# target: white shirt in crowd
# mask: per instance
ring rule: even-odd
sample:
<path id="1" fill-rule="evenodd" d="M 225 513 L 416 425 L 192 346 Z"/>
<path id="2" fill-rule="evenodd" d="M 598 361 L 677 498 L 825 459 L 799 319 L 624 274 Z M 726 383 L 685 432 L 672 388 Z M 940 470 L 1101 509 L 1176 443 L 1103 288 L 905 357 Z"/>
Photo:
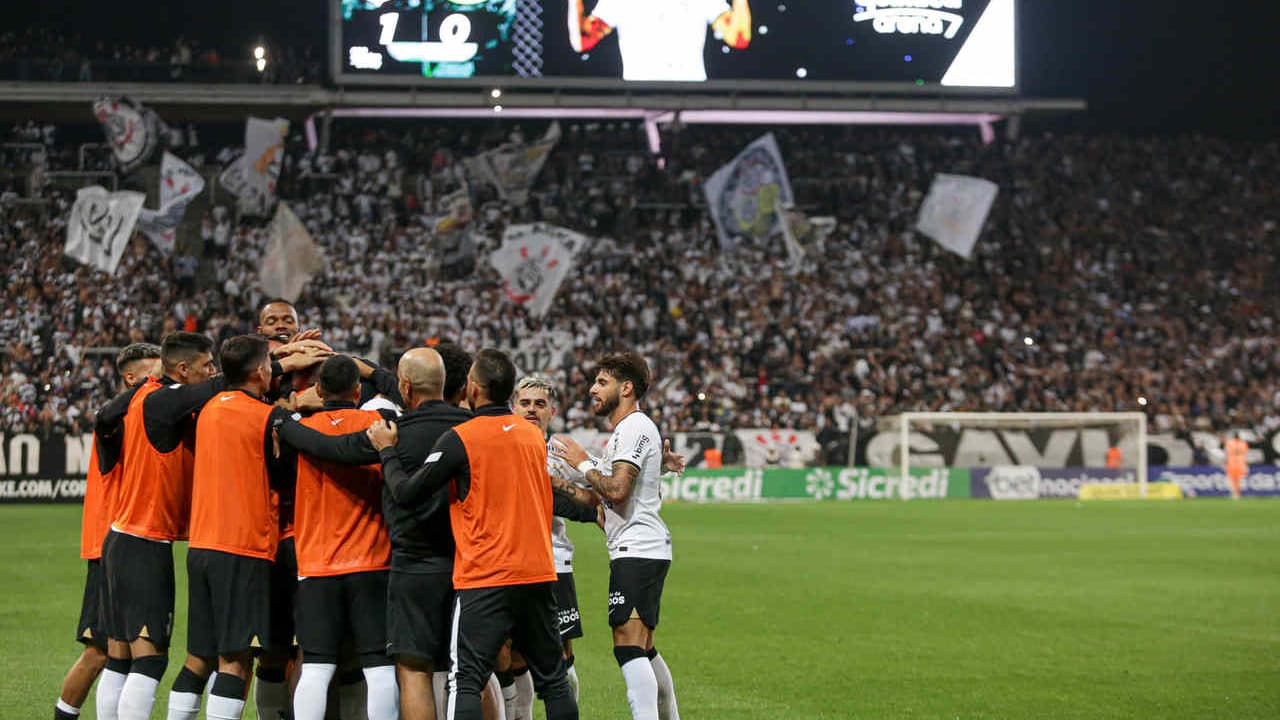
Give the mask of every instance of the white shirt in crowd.
<path id="1" fill-rule="evenodd" d="M 623 79 L 630 81 L 703 81 L 707 80 L 704 55 L 708 26 L 731 8 L 726 0 L 599 0 L 591 14 L 613 28 L 617 34 L 623 65 Z"/>

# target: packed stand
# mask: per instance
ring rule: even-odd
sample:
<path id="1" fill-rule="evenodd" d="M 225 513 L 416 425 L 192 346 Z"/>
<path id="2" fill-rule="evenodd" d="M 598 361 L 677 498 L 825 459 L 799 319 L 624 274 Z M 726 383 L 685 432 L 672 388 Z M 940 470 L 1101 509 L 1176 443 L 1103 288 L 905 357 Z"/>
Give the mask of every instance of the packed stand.
<path id="1" fill-rule="evenodd" d="M 315 84 L 321 81 L 323 61 L 317 48 L 291 44 L 268 48 L 269 61 L 261 72 L 244 48 L 234 51 L 203 43 L 199 39 L 179 37 L 169 42 L 142 44 L 87 39 L 77 33 L 67 34 L 47 28 L 31 26 L 23 29 L 0 33 L 0 80 L 31 82 L 188 82 L 221 83 Z"/>
<path id="2" fill-rule="evenodd" d="M 594 358 L 604 348 L 632 346 L 650 358 L 657 378 L 648 406 L 665 431 L 790 427 L 837 433 L 901 410 L 1146 410 L 1156 431 L 1280 428 L 1280 349 L 1274 339 L 1278 297 L 1272 283 L 1280 146 L 1193 137 L 1144 139 L 1104 136 L 1037 136 L 985 146 L 967 132 L 797 128 L 777 132 L 801 210 L 837 219 L 835 232 L 811 242 L 805 267 L 791 275 L 780 240 L 723 251 L 703 206 L 701 182 L 764 129 L 691 127 L 665 136 L 662 163 L 648 156 L 637 124 L 570 123 L 523 207 L 501 202 L 491 188 L 475 188 L 462 204 L 460 159 L 503 142 L 539 137 L 546 126 L 397 124 L 335 128 L 332 153 L 291 152 L 280 189 L 330 259 L 299 302 L 305 326 L 321 327 L 334 346 L 391 363 L 398 351 L 438 337 L 514 350 L 540 333 L 566 346 L 544 356 L 545 369 L 570 391 L 569 425 L 589 424 L 585 390 Z M 266 225 L 220 206 L 190 211 L 189 221 L 199 227 L 197 248 L 163 263 L 139 241 L 114 279 L 69 265 L 60 255 L 65 194 L 42 220 L 32 210 L 5 207 L 4 249 L 16 262 L 4 295 L 5 395 L 21 398 L 26 414 L 5 419 L 7 429 L 84 427 L 83 418 L 105 395 L 106 371 L 76 363 L 72 349 L 116 345 L 188 326 L 221 338 L 252 329 Z M 545 319 L 532 318 L 508 302 L 486 259 L 509 222 L 562 224 L 597 239 L 581 256 Z M 971 262 L 949 255 L 912 230 L 923 195 L 936 172 L 972 174 L 1000 183 L 1001 194 Z"/>

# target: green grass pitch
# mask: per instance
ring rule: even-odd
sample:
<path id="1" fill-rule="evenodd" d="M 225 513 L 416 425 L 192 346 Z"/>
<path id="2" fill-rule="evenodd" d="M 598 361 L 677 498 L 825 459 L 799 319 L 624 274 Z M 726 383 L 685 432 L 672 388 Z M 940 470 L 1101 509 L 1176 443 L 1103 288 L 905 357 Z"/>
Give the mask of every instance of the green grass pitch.
<path id="1" fill-rule="evenodd" d="M 842 503 L 736 506 L 670 506 L 663 511 L 673 531 L 676 559 L 668 580 L 658 644 L 675 675 L 682 714 L 691 720 L 809 718 L 1082 718 L 1280 718 L 1280 501 L 1197 501 L 1157 503 L 991 502 Z M 79 507 L 0 507 L 4 541 L 0 546 L 0 719 L 48 718 L 63 674 L 80 650 L 73 640 L 84 568 L 77 558 Z M 584 719 L 625 720 L 629 715 L 605 620 L 606 560 L 598 530 L 578 525 L 577 578 L 587 635 L 576 643 Z M 185 575 L 180 562 L 176 648 L 185 646 Z M 153 717 L 162 719 L 169 682 L 182 661 L 176 649 Z M 82 716 L 94 718 L 91 697 Z"/>

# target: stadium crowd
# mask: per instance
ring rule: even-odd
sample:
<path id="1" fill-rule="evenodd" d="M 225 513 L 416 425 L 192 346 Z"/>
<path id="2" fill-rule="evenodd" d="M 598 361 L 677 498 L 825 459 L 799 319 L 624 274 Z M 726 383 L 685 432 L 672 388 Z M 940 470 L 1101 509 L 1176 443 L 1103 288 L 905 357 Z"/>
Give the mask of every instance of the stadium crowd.
<path id="1" fill-rule="evenodd" d="M 322 64 L 312 46 L 288 44 L 270 50 L 270 62 L 259 72 L 246 48 L 234 52 L 205 43 L 198 38 L 177 37 L 168 42 L 144 44 L 88 38 L 78 33 L 66 33 L 47 27 L 35 25 L 0 33 L 0 79 L 28 82 L 187 82 L 299 84 L 320 82 Z"/>
<path id="2" fill-rule="evenodd" d="M 600 350 L 627 344 L 650 358 L 656 375 L 649 410 L 665 432 L 783 426 L 835 432 L 902 410 L 1146 410 L 1156 431 L 1280 428 L 1280 357 L 1273 253 L 1280 187 L 1280 144 L 1197 137 L 1033 136 L 985 145 L 968 132 L 794 127 L 776 131 L 801 211 L 837 220 L 831 235 L 810 238 L 803 268 L 791 274 L 781 240 L 721 249 L 702 200 L 702 182 L 764 129 L 689 127 L 665 133 L 662 162 L 649 156 L 638 124 L 570 123 L 523 206 L 499 200 L 492 188 L 472 188 L 469 210 L 459 200 L 462 158 L 505 141 L 538 138 L 546 125 L 393 123 L 336 126 L 330 153 L 312 153 L 298 141 L 285 162 L 280 191 L 330 258 L 298 303 L 305 326 L 322 328 L 333 346 L 391 362 L 399 351 L 434 338 L 515 349 L 539 336 L 564 342 L 541 362 L 572 394 L 568 423 L 587 423 L 586 374 Z M 5 432 L 85 428 L 95 406 L 110 396 L 110 365 L 87 350 L 160 337 L 170 329 L 192 329 L 222 339 L 252 329 L 258 303 L 257 270 L 268 232 L 262 220 L 237 219 L 225 193 L 189 211 L 192 239 L 173 259 L 159 256 L 138 237 L 114 278 L 79 267 L 60 255 L 71 194 L 45 186 L 49 206 L 6 203 L 0 245 L 9 263 L 0 314 Z M 592 237 L 545 318 L 533 318 L 506 300 L 487 258 L 509 222 L 562 224 Z M 912 229 L 921 202 L 937 171 L 976 175 L 1000 183 L 1000 195 L 972 260 L 954 258 Z M 187 148 L 194 165 L 217 169 L 217 148 Z"/>

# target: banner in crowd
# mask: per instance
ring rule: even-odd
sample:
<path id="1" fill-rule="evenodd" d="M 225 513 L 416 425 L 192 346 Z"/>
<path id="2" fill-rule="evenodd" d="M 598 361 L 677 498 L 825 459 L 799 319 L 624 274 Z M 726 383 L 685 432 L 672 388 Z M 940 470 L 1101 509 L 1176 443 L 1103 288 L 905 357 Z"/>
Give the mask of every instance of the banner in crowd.
<path id="1" fill-rule="evenodd" d="M 114 273 L 130 240 L 145 198 L 144 194 L 130 191 L 110 192 L 100 186 L 92 186 L 78 190 L 69 218 L 64 253 L 72 258 L 110 274 Z"/>
<path id="2" fill-rule="evenodd" d="M 524 337 L 516 347 L 506 348 L 519 375 L 534 373 L 543 374 L 549 372 L 562 365 L 565 354 L 572 350 L 574 337 L 570 332 L 545 329 Z"/>
<path id="3" fill-rule="evenodd" d="M 560 286 L 573 266 L 573 246 L 585 241 L 582 236 L 566 229 L 539 223 L 534 225 L 513 225 L 506 228 L 502 246 L 490 255 L 490 262 L 504 280 L 504 289 L 507 296 L 514 303 L 525 306 L 531 314 L 541 317 L 546 314 Z"/>
<path id="4" fill-rule="evenodd" d="M 220 184 L 237 199 L 241 212 L 249 215 L 266 216 L 276 201 L 277 184 L 283 159 L 284 141 L 289 129 L 289 121 L 279 118 L 268 120 L 251 117 L 246 120 L 244 152 L 227 165 L 220 177 Z"/>
<path id="5" fill-rule="evenodd" d="M 529 191 L 545 163 L 561 136 L 561 130 L 558 122 L 554 122 L 541 140 L 530 143 L 509 143 L 475 156 L 464 159 L 463 163 L 469 182 L 477 184 L 490 184 L 496 188 L 503 199 L 517 205 L 527 204 Z"/>
<path id="6" fill-rule="evenodd" d="M 969 471 L 957 468 L 914 468 L 904 483 L 899 470 L 892 468 L 858 468 L 818 467 L 809 469 L 763 468 L 688 469 L 681 477 L 661 479 L 663 501 L 704 503 L 725 502 L 751 502 L 773 500 L 811 501 L 900 500 L 969 498 Z"/>
<path id="7" fill-rule="evenodd" d="M 710 213 L 716 228 L 722 248 L 732 248 L 737 237 L 763 239 L 780 232 L 786 238 L 789 255 L 799 251 L 785 218 L 784 209 L 793 205 L 794 199 L 782 156 L 773 134 L 769 133 L 752 143 L 727 164 L 715 172 L 707 181 L 704 187 Z"/>
<path id="8" fill-rule="evenodd" d="M 973 248 L 981 232 L 998 192 L 998 185 L 980 178 L 940 173 L 936 176 L 923 204 L 918 218 L 917 229 L 932 238 L 944 248 L 967 259 L 971 257 Z"/>
<path id="9" fill-rule="evenodd" d="M 205 182 L 202 176 L 184 161 L 166 151 L 162 159 L 159 192 L 159 209 L 154 211 L 144 208 L 139 213 L 138 227 L 148 238 L 156 248 L 167 255 L 172 254 L 175 246 L 177 230 L 191 201 L 204 189 Z"/>
<path id="10" fill-rule="evenodd" d="M 93 434 L 71 435 L 56 434 L 45 436 L 26 434 L 7 435 L 0 432 L 0 504 L 15 503 L 83 502 Z"/>
<path id="11" fill-rule="evenodd" d="M 165 130 L 156 113 L 127 97 L 102 97 L 93 102 L 93 112 L 103 130 L 121 173 L 127 175 L 146 163 L 154 153 Z"/>
<path id="12" fill-rule="evenodd" d="M 306 229 L 286 203 L 280 201 L 271 224 L 268 242 L 260 272 L 260 286 L 267 296 L 281 297 L 291 302 L 295 302 L 313 275 L 324 268 L 324 252 L 317 246 Z"/>

